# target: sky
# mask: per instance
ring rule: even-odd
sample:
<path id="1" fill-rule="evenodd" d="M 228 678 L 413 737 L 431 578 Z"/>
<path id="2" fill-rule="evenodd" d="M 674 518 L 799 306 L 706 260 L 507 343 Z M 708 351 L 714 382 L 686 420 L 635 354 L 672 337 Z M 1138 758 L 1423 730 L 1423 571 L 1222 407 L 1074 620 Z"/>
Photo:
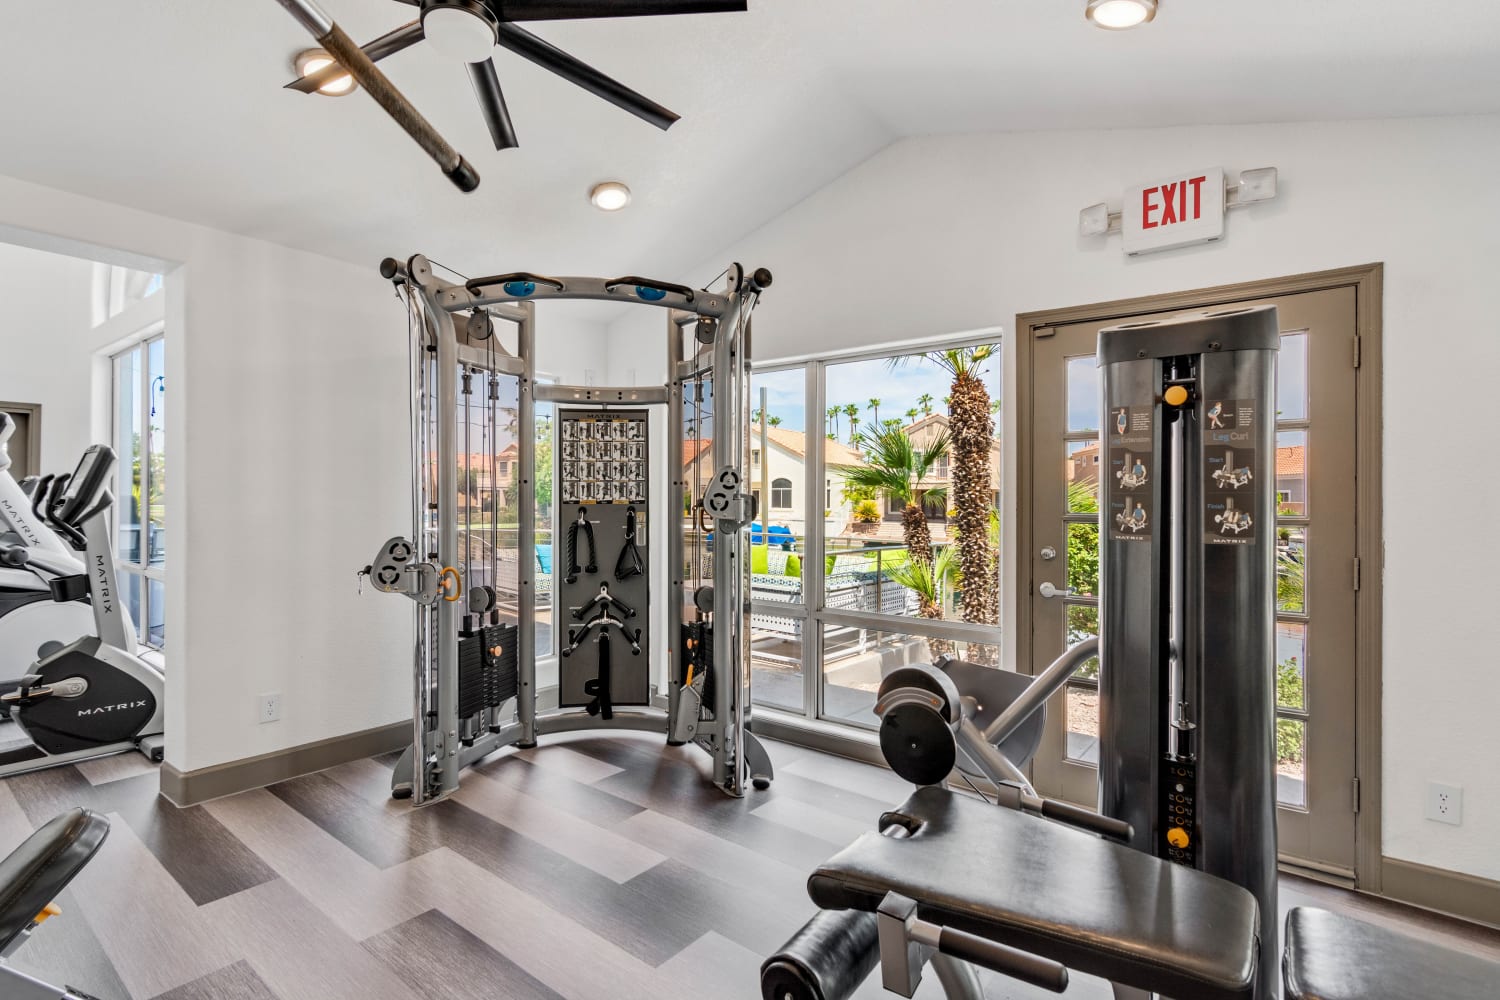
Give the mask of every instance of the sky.
<path id="1" fill-rule="evenodd" d="M 904 363 L 893 367 L 885 358 L 827 365 L 827 406 L 858 404 L 860 427 L 869 428 L 875 419 L 870 399 L 880 399 L 880 421 L 897 418 L 905 422 L 907 410 L 920 408 L 919 398 L 924 394 L 931 395 L 933 412 L 946 412 L 942 399 L 949 394 L 952 378 L 950 374 L 921 355 L 913 355 Z M 784 428 L 806 432 L 805 393 L 805 369 L 795 369 L 755 374 L 752 379 L 752 407 L 759 407 L 761 388 L 766 389 L 768 414 L 780 417 Z M 982 377 L 994 401 L 1001 396 L 1000 359 L 998 353 L 982 367 Z M 837 422 L 840 439 L 848 441 L 849 419 L 841 414 Z"/>

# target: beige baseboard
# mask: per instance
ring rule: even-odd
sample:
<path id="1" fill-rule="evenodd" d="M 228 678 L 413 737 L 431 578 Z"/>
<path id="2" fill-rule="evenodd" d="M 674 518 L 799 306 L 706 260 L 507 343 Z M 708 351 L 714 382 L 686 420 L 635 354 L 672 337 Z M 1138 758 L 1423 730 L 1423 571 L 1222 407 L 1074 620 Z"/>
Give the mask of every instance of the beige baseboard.
<path id="1" fill-rule="evenodd" d="M 411 744 L 412 722 L 404 721 L 298 746 L 254 757 L 187 772 L 183 772 L 169 764 L 163 764 L 160 772 L 161 794 L 177 806 L 188 806 L 312 773 L 345 763 L 404 748 Z"/>
<path id="2" fill-rule="evenodd" d="M 1427 909 L 1500 928 L 1500 882 L 1480 877 L 1384 856 L 1381 868 L 1381 895 Z"/>

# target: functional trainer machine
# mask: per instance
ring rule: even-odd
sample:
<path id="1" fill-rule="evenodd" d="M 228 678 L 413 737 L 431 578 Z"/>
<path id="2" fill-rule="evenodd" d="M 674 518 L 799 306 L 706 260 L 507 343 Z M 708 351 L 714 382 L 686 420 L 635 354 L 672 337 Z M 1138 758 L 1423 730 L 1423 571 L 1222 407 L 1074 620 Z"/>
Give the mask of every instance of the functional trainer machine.
<path id="1" fill-rule="evenodd" d="M 754 497 L 748 491 L 750 315 L 772 275 L 731 265 L 723 290 L 711 291 L 632 276 L 610 279 L 511 273 L 451 282 L 436 275 L 421 255 L 382 263 L 380 272 L 403 292 L 408 306 L 413 480 L 412 536 L 389 539 L 362 572 L 378 590 L 406 595 L 416 605 L 414 740 L 392 774 L 393 795 L 421 805 L 456 791 L 461 770 L 503 747 L 535 747 L 540 736 L 586 729 L 621 729 L 660 733 L 673 745 L 696 744 L 713 758 L 713 783 L 729 795 L 742 796 L 747 779 L 762 788 L 772 779 L 770 758 L 750 731 L 748 594 Z M 566 299 L 651 305 L 667 310 L 668 384 L 646 387 L 539 385 L 533 366 L 536 302 Z M 551 625 L 560 660 L 556 709 L 542 710 L 537 668 L 537 604 L 544 569 L 537 543 L 538 474 L 552 475 Z M 688 407 L 703 411 L 712 400 L 712 475 L 690 506 L 685 464 Z M 688 571 L 688 533 L 706 518 L 715 538 L 710 581 Z M 552 470 L 535 469 L 536 403 L 556 403 Z M 652 421 L 666 416 L 668 488 L 658 497 L 651 473 Z M 496 470 L 501 410 L 514 414 L 515 450 L 507 477 Z M 652 602 L 666 600 L 666 662 L 656 662 L 650 624 Z M 513 544 L 500 538 L 497 513 L 502 501 L 518 508 Z M 668 580 L 653 581 L 649 542 L 665 539 Z M 501 346 L 496 323 L 514 326 L 514 352 Z"/>
<path id="2" fill-rule="evenodd" d="M 1105 409 L 1100 639 L 1077 644 L 1033 680 L 947 660 L 892 671 L 878 694 L 882 749 L 895 772 L 924 787 L 812 874 L 808 892 L 822 910 L 761 967 L 766 1000 L 842 1000 L 879 964 L 886 989 L 910 997 L 929 962 L 949 997 L 982 998 L 976 966 L 1062 993 L 1073 970 L 1108 979 L 1121 1000 L 1157 994 L 1187 1000 L 1274 1000 L 1281 979 L 1289 1000 L 1402 1000 L 1414 996 L 1467 1000 L 1492 996 L 1500 965 L 1319 910 L 1296 908 L 1288 915 L 1284 958 L 1277 947 L 1275 790 L 1273 785 L 1275 516 L 1273 476 L 1266 469 L 1274 454 L 1275 355 L 1280 336 L 1274 307 L 1258 307 L 1105 329 L 1098 340 Z M 1101 658 L 1100 814 L 1094 815 L 1037 796 L 1020 769 L 1038 744 L 1045 703 L 1096 650 Z M 991 782 L 993 802 L 942 787 L 954 768 Z"/>
<path id="3" fill-rule="evenodd" d="M 88 447 L 72 475 L 46 476 L 34 483 L 29 497 L 6 471 L 10 461 L 5 444 L 15 428 L 9 417 L 0 413 L 0 653 L 10 670 L 0 676 L 0 716 L 10 718 L 31 742 L 0 751 L 0 777 L 132 750 L 159 762 L 163 754 L 164 676 L 137 655 L 135 627 L 121 598 L 108 525 L 114 501 L 107 486 L 117 459 L 112 449 L 99 444 Z"/>

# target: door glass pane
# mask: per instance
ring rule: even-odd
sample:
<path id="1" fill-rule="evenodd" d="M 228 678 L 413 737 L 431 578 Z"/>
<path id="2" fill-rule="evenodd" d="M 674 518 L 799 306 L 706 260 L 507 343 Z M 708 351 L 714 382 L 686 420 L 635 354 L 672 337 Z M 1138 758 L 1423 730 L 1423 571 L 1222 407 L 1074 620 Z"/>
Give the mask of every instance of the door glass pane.
<path id="1" fill-rule="evenodd" d="M 1308 529 L 1304 526 L 1280 524 L 1277 530 L 1278 535 L 1276 556 L 1277 566 L 1277 610 L 1283 612 L 1306 613 L 1307 546 L 1306 541 Z"/>
<path id="2" fill-rule="evenodd" d="M 166 416 L 165 395 L 164 340 L 159 338 L 148 343 L 146 347 L 148 371 L 148 426 L 149 444 L 146 450 L 149 458 L 148 467 L 145 471 L 147 500 L 145 511 L 148 527 L 143 558 L 153 567 L 163 566 L 165 558 L 165 443 L 164 424 Z"/>
<path id="3" fill-rule="evenodd" d="M 165 624 L 165 586 L 163 581 L 153 579 L 148 581 L 148 591 L 147 611 L 143 639 L 144 643 L 164 650 Z"/>
<path id="4" fill-rule="evenodd" d="M 809 429 L 805 405 L 806 371 L 801 368 L 751 374 L 751 487 L 758 500 L 759 512 L 751 527 L 752 561 L 752 601 L 803 604 L 802 566 L 806 553 L 806 533 L 809 520 L 821 517 L 826 524 L 833 520 L 833 510 L 821 506 L 808 510 L 806 492 L 808 440 L 819 441 L 819 420 Z M 817 504 L 825 502 L 828 488 L 818 490 Z"/>
<path id="5" fill-rule="evenodd" d="M 1099 430 L 1100 425 L 1099 415 L 1100 393 L 1099 371 L 1094 355 L 1069 358 L 1066 363 L 1066 377 L 1067 431 L 1071 433 Z"/>
<path id="6" fill-rule="evenodd" d="M 555 455 L 554 426 L 554 403 L 534 403 L 534 432 L 536 440 L 533 464 L 535 479 L 535 502 L 534 506 L 536 550 L 535 603 L 535 649 L 538 659 L 555 656 L 552 608 L 552 590 L 557 556 L 553 526 L 554 506 L 553 490 Z M 506 488 L 514 495 L 513 475 L 512 484 Z M 552 382 L 538 378 L 538 382 Z M 518 389 L 515 400 L 519 403 Z"/>
<path id="7" fill-rule="evenodd" d="M 116 540 L 118 557 L 124 561 L 138 564 L 142 563 L 142 533 L 140 500 L 141 416 L 140 396 L 141 372 L 141 350 L 138 346 L 114 359 L 114 422 L 113 447 L 117 455 L 116 484 L 114 489 L 117 514 Z"/>
<path id="8" fill-rule="evenodd" d="M 1303 517 L 1309 515 L 1306 456 L 1307 430 L 1278 430 L 1277 437 L 1276 473 L 1278 512 L 1281 516 Z"/>
<path id="9" fill-rule="evenodd" d="M 1065 475 L 1067 511 L 1071 513 L 1098 513 L 1100 446 L 1098 440 L 1065 442 L 1066 453 Z"/>
<path id="10" fill-rule="evenodd" d="M 1306 332 L 1282 335 L 1278 357 L 1277 388 L 1277 418 L 1284 421 L 1303 420 L 1308 418 L 1308 398 L 1307 387 L 1308 365 L 1308 336 Z"/>
<path id="11" fill-rule="evenodd" d="M 999 646 L 987 644 L 957 643 L 928 638 L 903 631 L 890 631 L 829 624 L 824 627 L 822 639 L 824 671 L 823 682 L 824 716 L 867 728 L 875 728 L 879 723 L 872 711 L 880 682 L 886 673 L 900 666 L 931 663 L 937 655 L 946 654 L 974 662 L 998 663 Z"/>
<path id="12" fill-rule="evenodd" d="M 1066 687 L 1066 756 L 1071 760 L 1097 766 L 1098 754 L 1098 694 L 1099 658 L 1093 656 L 1073 675 L 1077 682 Z M 1091 605 L 1069 605 L 1066 609 L 1066 628 L 1065 645 L 1069 647 L 1098 634 L 1098 607 Z"/>
<path id="13" fill-rule="evenodd" d="M 1278 718 L 1276 723 L 1277 765 L 1277 789 L 1278 803 L 1285 806 L 1305 807 L 1307 803 L 1306 736 L 1306 722 L 1294 719 Z"/>
<path id="14" fill-rule="evenodd" d="M 1098 592 L 1099 570 L 1099 530 L 1096 522 L 1082 523 L 1075 522 L 1067 524 L 1067 558 L 1068 586 L 1075 595 L 1095 596 Z"/>
<path id="15" fill-rule="evenodd" d="M 1307 708 L 1306 691 L 1306 624 L 1278 622 L 1276 627 L 1277 633 L 1277 702 L 1280 707 L 1303 710 Z"/>

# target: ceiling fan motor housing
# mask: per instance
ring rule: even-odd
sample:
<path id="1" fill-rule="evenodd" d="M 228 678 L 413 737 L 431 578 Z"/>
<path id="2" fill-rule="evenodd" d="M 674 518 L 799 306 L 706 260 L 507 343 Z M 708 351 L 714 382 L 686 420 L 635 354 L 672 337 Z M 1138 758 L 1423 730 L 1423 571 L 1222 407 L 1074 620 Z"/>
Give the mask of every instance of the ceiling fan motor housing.
<path id="1" fill-rule="evenodd" d="M 421 9 L 421 19 L 424 36 L 446 57 L 467 63 L 477 63 L 489 59 L 498 39 L 498 20 L 486 5 L 478 0 L 424 0 Z"/>

